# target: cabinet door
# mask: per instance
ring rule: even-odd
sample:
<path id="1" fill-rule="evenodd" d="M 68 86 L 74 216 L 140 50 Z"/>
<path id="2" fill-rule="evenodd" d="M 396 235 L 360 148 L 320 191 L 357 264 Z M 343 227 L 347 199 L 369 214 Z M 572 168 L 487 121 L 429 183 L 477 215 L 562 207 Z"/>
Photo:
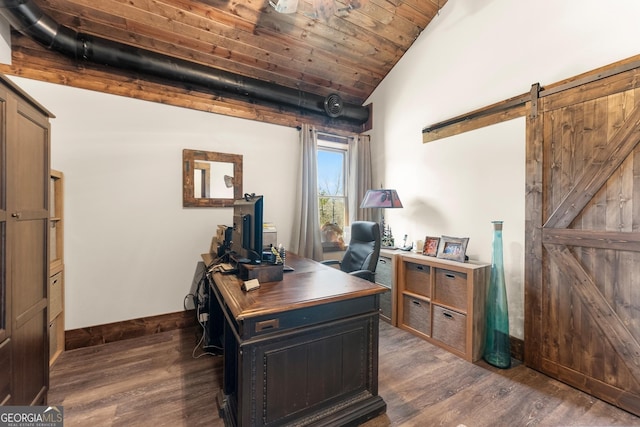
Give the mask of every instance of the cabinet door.
<path id="1" fill-rule="evenodd" d="M 8 285 L 7 262 L 7 247 L 6 243 L 7 233 L 7 221 L 8 215 L 7 210 L 6 187 L 7 184 L 6 167 L 1 167 L 0 170 L 0 343 L 4 342 L 10 335 L 11 309 L 9 302 L 11 289 Z M 7 90 L 0 86 L 0 165 L 7 165 L 5 157 L 6 149 L 6 134 L 5 130 L 6 116 L 6 104 Z"/>
<path id="2" fill-rule="evenodd" d="M 8 283 L 8 276 L 7 267 L 8 263 L 7 244 L 7 220 L 8 216 L 7 209 L 6 189 L 7 179 L 6 174 L 7 168 L 3 165 L 7 164 L 5 156 L 6 150 L 6 130 L 7 92 L 6 88 L 0 86 L 0 165 L 4 166 L 0 168 L 0 405 L 11 404 L 11 375 L 12 371 L 10 334 L 11 328 L 11 288 Z"/>
<path id="3" fill-rule="evenodd" d="M 10 254 L 8 265 L 10 275 L 12 322 L 11 338 L 13 371 L 13 404 L 19 405 L 40 404 L 44 403 L 48 382 L 48 302 L 49 264 L 48 255 L 49 181 L 49 125 L 47 119 L 25 102 L 9 98 L 7 124 L 6 158 L 8 167 L 6 188 L 7 206 L 7 250 Z"/>
<path id="4" fill-rule="evenodd" d="M 375 278 L 377 283 L 383 285 L 390 290 L 381 294 L 380 295 L 380 314 L 382 319 L 390 323 L 392 319 L 392 294 L 393 290 L 392 265 L 392 259 L 388 257 L 380 256 L 377 265 Z"/>
<path id="5" fill-rule="evenodd" d="M 373 316 L 346 321 L 326 322 L 322 327 L 286 333 L 276 339 L 266 340 L 244 346 L 244 353 L 252 356 L 243 358 L 240 392 L 242 396 L 240 405 L 244 405 L 238 424 L 248 426 L 296 424 L 305 425 L 310 421 L 304 417 L 316 418 L 321 413 L 327 418 L 351 401 L 353 406 L 366 395 L 371 402 L 377 402 L 377 358 L 374 354 L 378 344 L 373 331 L 379 326 Z"/>

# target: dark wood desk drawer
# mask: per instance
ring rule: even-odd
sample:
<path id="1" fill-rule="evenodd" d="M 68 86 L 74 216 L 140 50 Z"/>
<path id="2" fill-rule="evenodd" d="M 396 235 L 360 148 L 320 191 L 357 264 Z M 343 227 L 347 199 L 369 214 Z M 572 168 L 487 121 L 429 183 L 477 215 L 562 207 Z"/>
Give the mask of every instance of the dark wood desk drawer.
<path id="1" fill-rule="evenodd" d="M 279 333 L 293 329 L 310 326 L 331 321 L 373 312 L 377 314 L 379 310 L 379 294 L 342 301 L 339 301 L 322 305 L 293 310 L 266 316 L 244 319 L 233 325 L 239 328 L 239 335 L 245 339 L 252 337 L 262 336 L 274 333 Z"/>

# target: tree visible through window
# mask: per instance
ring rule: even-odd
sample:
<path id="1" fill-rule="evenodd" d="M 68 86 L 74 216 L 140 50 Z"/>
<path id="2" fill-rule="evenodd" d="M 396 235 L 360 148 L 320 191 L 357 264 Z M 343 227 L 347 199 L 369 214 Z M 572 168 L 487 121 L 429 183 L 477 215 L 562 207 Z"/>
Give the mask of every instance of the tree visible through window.
<path id="1" fill-rule="evenodd" d="M 346 180 L 348 160 L 348 145 L 344 143 L 339 143 L 323 139 L 319 135 L 318 140 L 318 194 L 320 225 L 322 232 L 323 247 L 327 247 L 333 244 L 339 248 L 343 246 L 342 240 L 344 227 L 348 225 L 347 214 L 347 203 Z"/>

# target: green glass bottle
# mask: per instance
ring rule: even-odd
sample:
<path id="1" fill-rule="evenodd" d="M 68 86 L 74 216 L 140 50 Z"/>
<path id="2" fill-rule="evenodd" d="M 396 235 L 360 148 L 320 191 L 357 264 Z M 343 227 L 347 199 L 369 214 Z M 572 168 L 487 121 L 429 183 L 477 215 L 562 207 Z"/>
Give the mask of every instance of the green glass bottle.
<path id="1" fill-rule="evenodd" d="M 506 289 L 503 260 L 502 221 L 492 221 L 493 228 L 492 260 L 489 286 L 486 304 L 486 316 L 484 350 L 483 358 L 490 364 L 499 368 L 509 368 L 511 365 L 508 310 Z"/>

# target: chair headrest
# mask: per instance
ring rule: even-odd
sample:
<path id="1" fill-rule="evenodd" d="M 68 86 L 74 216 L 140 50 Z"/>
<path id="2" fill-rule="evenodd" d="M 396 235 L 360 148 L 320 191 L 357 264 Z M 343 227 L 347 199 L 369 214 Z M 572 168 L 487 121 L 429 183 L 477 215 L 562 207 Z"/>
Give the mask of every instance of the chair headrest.
<path id="1" fill-rule="evenodd" d="M 379 238 L 380 233 L 379 229 L 379 225 L 377 222 L 363 221 L 357 221 L 352 223 L 351 230 L 351 239 L 362 241 L 375 241 L 377 237 Z"/>

